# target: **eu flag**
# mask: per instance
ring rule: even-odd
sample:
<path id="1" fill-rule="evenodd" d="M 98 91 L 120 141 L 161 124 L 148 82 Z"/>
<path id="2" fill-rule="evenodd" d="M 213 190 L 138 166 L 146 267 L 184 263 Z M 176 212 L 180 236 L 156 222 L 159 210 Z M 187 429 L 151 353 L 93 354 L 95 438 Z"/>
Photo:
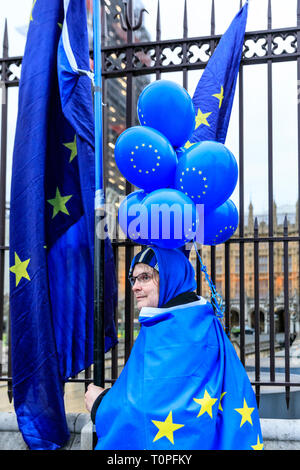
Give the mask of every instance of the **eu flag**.
<path id="1" fill-rule="evenodd" d="M 193 100 L 196 116 L 195 131 L 190 139 L 184 147 L 189 148 L 193 143 L 206 140 L 211 140 L 224 143 L 226 138 L 233 102 L 243 46 L 248 10 L 248 0 L 235 17 L 227 30 L 221 38 L 216 48 L 208 62 L 194 93 Z"/>
<path id="2" fill-rule="evenodd" d="M 255 395 L 246 372 L 210 303 L 203 298 L 191 295 L 195 287 L 195 272 L 187 257 L 179 250 L 173 250 L 150 246 L 156 258 L 159 274 L 159 307 L 146 306 L 141 308 L 139 318 L 141 328 L 128 360 L 118 379 L 104 396 L 96 412 L 95 422 L 98 439 L 96 450 L 263 450 L 263 441 Z M 132 268 L 141 258 L 132 262 Z M 187 292 L 191 297 L 186 298 Z"/>
<path id="3" fill-rule="evenodd" d="M 19 94 L 19 104 L 13 160 L 11 196 L 10 239 L 12 370 L 14 405 L 20 430 L 29 449 L 56 449 L 62 447 L 69 438 L 64 406 L 64 382 L 93 363 L 93 295 L 94 247 L 94 124 L 85 0 L 54 0 L 47 2 L 36 0 L 33 5 L 22 67 Z M 108 345 L 115 345 L 116 338 L 111 319 L 107 324 L 109 330 Z M 115 292 L 115 284 L 111 280 L 110 285 Z M 112 297 L 108 296 L 108 301 L 112 307 Z"/>
<path id="4" fill-rule="evenodd" d="M 96 429 L 98 437 L 97 450 L 263 450 L 263 441 L 255 395 L 245 371 L 237 355 L 211 305 L 201 297 L 198 301 L 168 308 L 142 307 L 139 318 L 141 328 L 129 358 L 119 378 L 102 400 L 96 414 Z"/>

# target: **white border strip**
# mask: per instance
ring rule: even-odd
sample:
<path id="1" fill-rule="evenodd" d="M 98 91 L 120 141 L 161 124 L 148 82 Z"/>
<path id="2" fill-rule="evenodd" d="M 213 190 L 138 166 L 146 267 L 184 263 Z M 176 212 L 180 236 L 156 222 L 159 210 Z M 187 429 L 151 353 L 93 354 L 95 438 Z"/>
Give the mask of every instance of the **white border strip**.
<path id="1" fill-rule="evenodd" d="M 62 31 L 62 39 L 65 52 L 70 65 L 73 70 L 74 71 L 78 73 L 78 68 L 77 63 L 70 44 L 69 34 L 68 29 L 66 17 L 67 17 L 67 11 L 69 6 L 70 0 L 64 0 L 64 19 Z"/>
<path id="2" fill-rule="evenodd" d="M 139 317 L 152 317 L 158 314 L 169 312 L 171 312 L 175 310 L 183 309 L 187 307 L 192 307 L 202 305 L 209 303 L 207 300 L 202 297 L 200 297 L 198 301 L 194 301 L 186 304 L 183 304 L 176 306 L 168 308 L 162 308 L 142 307 L 142 308 L 140 312 Z"/>

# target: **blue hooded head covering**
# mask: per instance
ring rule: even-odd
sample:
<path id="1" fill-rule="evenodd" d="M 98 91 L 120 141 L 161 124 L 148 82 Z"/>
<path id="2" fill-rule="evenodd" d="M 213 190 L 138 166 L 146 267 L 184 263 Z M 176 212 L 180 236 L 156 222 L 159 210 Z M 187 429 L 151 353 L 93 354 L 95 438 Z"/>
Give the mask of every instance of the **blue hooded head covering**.
<path id="1" fill-rule="evenodd" d="M 132 274 L 134 267 L 137 263 L 142 263 L 150 265 L 159 272 L 159 300 L 158 307 L 162 307 L 173 298 L 181 294 L 188 292 L 193 292 L 196 288 L 195 272 L 191 263 L 182 251 L 178 249 L 168 249 L 152 246 L 144 249 L 133 258 L 129 272 L 129 276 Z"/>

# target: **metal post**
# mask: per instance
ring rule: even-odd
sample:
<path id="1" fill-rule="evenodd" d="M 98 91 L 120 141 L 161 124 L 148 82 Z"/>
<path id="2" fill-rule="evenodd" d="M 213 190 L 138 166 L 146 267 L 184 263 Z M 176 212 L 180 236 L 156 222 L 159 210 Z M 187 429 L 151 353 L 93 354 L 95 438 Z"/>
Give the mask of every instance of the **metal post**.
<path id="1" fill-rule="evenodd" d="M 94 383 L 99 386 L 104 387 L 104 253 L 104 224 L 100 222 L 104 216 L 104 201 L 103 178 L 102 145 L 102 88 L 101 45 L 101 11 L 100 0 L 94 0 L 93 5 L 93 20 L 94 62 L 94 74 L 95 78 L 94 91 L 95 138 L 95 220 L 94 273 Z"/>
<path id="2" fill-rule="evenodd" d="M 268 94 L 268 191 L 269 199 L 268 203 L 269 213 L 269 221 L 268 234 L 272 239 L 274 234 L 273 211 L 273 202 L 274 204 L 273 195 L 273 107 L 272 84 L 272 61 L 268 59 L 267 66 Z M 268 245 L 269 249 L 269 316 L 270 338 L 270 379 L 274 381 L 275 379 L 275 340 L 274 317 L 274 244 L 271 238 Z M 271 30 L 272 26 L 272 18 L 271 1 L 269 0 L 268 11 L 268 30 Z M 271 53 L 272 43 L 271 36 L 268 36 L 268 44 L 269 54 Z"/>
<path id="3" fill-rule="evenodd" d="M 287 216 L 285 216 L 284 223 L 284 240 L 283 245 L 284 255 L 283 260 L 284 258 L 284 335 L 285 357 L 285 381 L 288 382 L 290 381 L 290 330 L 289 299 L 289 270 L 288 247 L 288 225 Z M 286 393 L 286 400 L 287 408 L 289 408 L 290 396 L 290 387 L 287 385 L 285 389 Z"/>
<path id="4" fill-rule="evenodd" d="M 125 363 L 129 357 L 134 340 L 133 333 L 133 297 L 131 287 L 127 279 L 127 277 L 133 256 L 133 247 L 130 243 L 125 246 Z M 132 126 L 134 121 L 133 108 L 133 101 L 134 97 L 133 86 L 133 74 L 128 72 L 127 77 L 126 110 L 126 129 Z M 133 45 L 134 9 L 133 1 L 129 0 L 128 4 L 124 2 L 126 7 L 125 11 L 127 23 L 127 41 L 128 45 Z M 133 52 L 132 48 L 128 48 L 126 54 L 126 63 L 131 65 L 133 57 Z M 133 191 L 133 186 L 126 180 L 126 196 Z"/>
<path id="5" fill-rule="evenodd" d="M 239 235 L 242 239 L 244 236 L 244 80 L 243 67 L 241 64 L 239 74 Z M 244 278 L 245 274 L 244 251 L 245 251 L 244 244 L 240 242 L 239 247 L 239 257 L 240 261 L 239 265 L 240 287 L 240 359 L 243 365 L 245 365 L 245 282 Z"/>
<path id="6" fill-rule="evenodd" d="M 255 380 L 258 384 L 260 380 L 260 343 L 259 339 L 260 333 L 260 320 L 259 297 L 259 244 L 258 221 L 256 216 L 254 227 L 254 294 L 255 316 L 254 328 L 255 330 Z M 260 386 L 256 384 L 256 397 L 258 406 L 259 406 L 260 396 Z"/>
<path id="7" fill-rule="evenodd" d="M 7 148 L 7 99 L 6 72 L 6 65 L 4 61 L 2 64 L 1 85 L 0 92 L 2 96 L 2 107 L 1 130 L 1 148 L 0 171 L 0 344 L 2 344 L 2 340 L 4 320 L 4 285 L 5 263 L 5 231 L 6 209 L 6 170 Z M 8 44 L 7 23 L 6 19 L 5 26 L 3 44 L 3 59 L 8 58 Z M 0 354 L 0 375 L 2 375 L 2 354 Z"/>

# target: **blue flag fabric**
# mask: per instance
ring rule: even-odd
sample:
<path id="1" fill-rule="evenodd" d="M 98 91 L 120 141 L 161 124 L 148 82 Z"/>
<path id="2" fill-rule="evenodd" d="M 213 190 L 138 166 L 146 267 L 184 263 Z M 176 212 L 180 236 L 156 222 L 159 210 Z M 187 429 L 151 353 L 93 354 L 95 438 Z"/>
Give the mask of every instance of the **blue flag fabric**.
<path id="1" fill-rule="evenodd" d="M 37 0 L 33 5 L 22 67 L 19 94 L 19 104 L 13 160 L 11 196 L 10 239 L 10 289 L 13 387 L 14 405 L 20 430 L 29 449 L 59 449 L 68 441 L 69 435 L 64 406 L 64 382 L 93 363 L 94 184 L 94 129 L 91 79 L 84 71 L 90 70 L 85 0 L 54 0 L 47 2 Z M 107 344 L 114 345 L 117 341 L 111 315 L 108 323 L 109 335 Z M 115 276 L 111 261 L 108 267 L 113 271 L 105 274 Z M 107 296 L 108 305 L 114 305 L 112 297 Z M 69 66 L 67 58 L 72 61 L 73 68 Z M 115 283 L 110 280 L 115 293 Z"/>
<path id="2" fill-rule="evenodd" d="M 194 143 L 206 140 L 210 140 L 225 143 L 233 102 L 243 46 L 248 10 L 248 0 L 235 17 L 227 30 L 223 35 L 207 64 L 197 86 L 193 96 L 193 103 L 195 108 L 196 118 L 195 129 L 189 141 L 185 144 L 185 148 L 189 148 Z"/>
<path id="3" fill-rule="evenodd" d="M 263 450 L 263 444 L 256 398 L 246 372 L 210 303 L 202 298 L 193 302 L 168 308 L 142 307 L 139 318 L 141 328 L 129 358 L 119 378 L 103 398 L 96 414 L 96 428 L 98 440 L 95 450 Z M 151 247 L 155 253 L 159 268 L 160 294 L 163 298 L 170 289 L 163 280 L 173 283 L 172 289 L 175 296 L 182 282 L 178 273 L 184 274 L 189 261 L 180 250 L 167 250 Z M 189 285 L 194 288 L 192 281 Z"/>

